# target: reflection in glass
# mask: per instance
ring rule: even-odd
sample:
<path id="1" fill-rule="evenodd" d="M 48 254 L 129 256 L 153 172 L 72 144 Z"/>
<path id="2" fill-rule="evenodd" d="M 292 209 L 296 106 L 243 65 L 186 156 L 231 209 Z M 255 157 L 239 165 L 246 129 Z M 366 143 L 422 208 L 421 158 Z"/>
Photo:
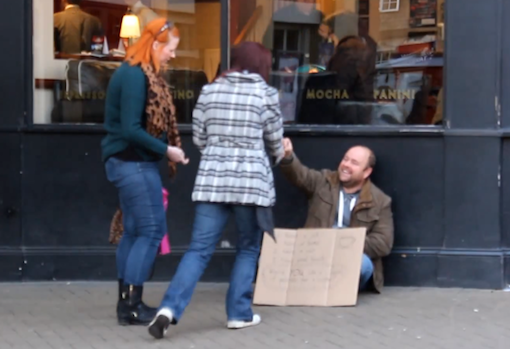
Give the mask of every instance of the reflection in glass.
<path id="1" fill-rule="evenodd" d="M 443 17 L 444 0 L 402 0 L 398 1 L 354 0 L 231 0 L 230 23 L 232 43 L 244 40 L 257 41 L 273 51 L 274 63 L 271 84 L 279 90 L 282 112 L 287 123 L 309 124 L 394 125 L 442 125 L 442 105 L 444 28 Z"/>
<path id="2" fill-rule="evenodd" d="M 289 30 L 288 29 L 286 38 L 287 38 L 286 50 L 293 51 L 298 51 L 299 49 L 299 42 L 300 32 L 297 30 Z"/>
<path id="3" fill-rule="evenodd" d="M 177 1 L 157 0 L 33 0 L 34 42 L 34 123 L 102 123 L 104 118 L 104 107 L 107 87 L 111 76 L 124 60 L 127 47 L 135 41 L 148 23 L 158 17 L 164 17 L 176 24 L 180 31 L 181 38 L 177 56 L 163 72 L 172 89 L 178 121 L 182 123 L 190 123 L 193 109 L 202 87 L 216 77 L 220 61 L 220 1 L 182 0 Z"/>

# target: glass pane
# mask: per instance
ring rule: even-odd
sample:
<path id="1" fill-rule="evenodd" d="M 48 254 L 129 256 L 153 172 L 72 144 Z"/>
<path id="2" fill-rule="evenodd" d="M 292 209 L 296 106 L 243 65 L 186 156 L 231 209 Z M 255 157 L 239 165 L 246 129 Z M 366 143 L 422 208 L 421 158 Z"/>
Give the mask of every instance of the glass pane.
<path id="1" fill-rule="evenodd" d="M 401 125 L 442 125 L 443 55 L 444 41 L 443 5 L 445 0 L 385 0 L 385 9 L 399 9 L 392 12 L 381 12 L 379 0 L 231 0 L 231 21 L 242 18 L 236 27 L 230 26 L 232 42 L 253 41 L 259 42 L 272 51 L 274 63 L 269 83 L 280 91 L 280 105 L 286 123 L 308 124 Z M 286 48 L 282 51 L 282 30 L 286 32 Z M 251 16 L 241 15 L 248 10 Z"/>
<path id="2" fill-rule="evenodd" d="M 283 30 L 275 30 L 274 33 L 274 49 L 277 50 L 284 50 L 285 48 L 285 31 Z"/>
<path id="3" fill-rule="evenodd" d="M 181 39 L 174 59 L 163 68 L 163 74 L 171 86 L 178 122 L 189 123 L 194 106 L 201 88 L 216 76 L 220 62 L 220 0 L 212 1 L 186 0 L 173 1 L 163 0 L 81 0 L 78 5 L 65 6 L 62 0 L 33 0 L 34 37 L 33 41 L 34 59 L 34 123 L 102 123 L 104 119 L 104 107 L 107 87 L 111 76 L 124 60 L 126 47 L 137 41 L 148 22 L 157 17 L 164 17 L 175 23 L 180 32 Z"/>
<path id="4" fill-rule="evenodd" d="M 287 33 L 287 43 L 286 50 L 291 51 L 298 51 L 299 49 L 299 44 L 300 32 L 297 30 L 288 30 Z"/>

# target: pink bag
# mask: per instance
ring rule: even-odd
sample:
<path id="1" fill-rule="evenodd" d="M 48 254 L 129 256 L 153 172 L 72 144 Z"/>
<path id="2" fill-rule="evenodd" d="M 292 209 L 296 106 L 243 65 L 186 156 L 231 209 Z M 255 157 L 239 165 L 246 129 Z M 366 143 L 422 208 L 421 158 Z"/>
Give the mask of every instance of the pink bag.
<path id="1" fill-rule="evenodd" d="M 158 250 L 158 254 L 163 255 L 169 254 L 171 251 L 171 247 L 169 239 L 168 233 L 166 233 L 163 238 L 161 242 Z M 163 193 L 163 200 L 165 211 L 167 210 L 168 206 L 168 195 L 169 195 L 168 191 L 164 188 L 162 189 Z"/>

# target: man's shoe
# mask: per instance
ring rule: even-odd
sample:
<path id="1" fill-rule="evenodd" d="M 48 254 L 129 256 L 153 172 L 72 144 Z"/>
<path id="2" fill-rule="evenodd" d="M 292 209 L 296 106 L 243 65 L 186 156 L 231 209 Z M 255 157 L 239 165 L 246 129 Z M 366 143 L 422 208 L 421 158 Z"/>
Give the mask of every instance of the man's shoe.
<path id="1" fill-rule="evenodd" d="M 159 310 L 155 317 L 149 325 L 148 330 L 149 334 L 156 339 L 162 339 L 166 334 L 170 325 L 173 321 L 173 315 L 172 311 L 168 308 L 163 308 Z"/>
<path id="2" fill-rule="evenodd" d="M 256 314 L 254 314 L 252 320 L 253 321 L 248 321 L 232 320 L 227 322 L 227 328 L 230 329 L 241 329 L 243 328 L 255 326 L 261 323 L 261 319 L 260 315 Z"/>

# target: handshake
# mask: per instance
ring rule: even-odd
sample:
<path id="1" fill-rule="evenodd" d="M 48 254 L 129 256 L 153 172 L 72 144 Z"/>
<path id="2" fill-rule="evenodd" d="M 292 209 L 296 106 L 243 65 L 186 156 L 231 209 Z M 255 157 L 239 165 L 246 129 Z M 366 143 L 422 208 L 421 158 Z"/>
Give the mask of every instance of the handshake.
<path id="1" fill-rule="evenodd" d="M 189 163 L 189 159 L 186 156 L 183 150 L 177 147 L 172 146 L 168 146 L 167 151 L 167 156 L 171 161 L 185 165 Z M 287 160 L 293 156 L 293 144 L 289 138 L 283 138 L 282 143 L 284 150 L 284 156 Z"/>

